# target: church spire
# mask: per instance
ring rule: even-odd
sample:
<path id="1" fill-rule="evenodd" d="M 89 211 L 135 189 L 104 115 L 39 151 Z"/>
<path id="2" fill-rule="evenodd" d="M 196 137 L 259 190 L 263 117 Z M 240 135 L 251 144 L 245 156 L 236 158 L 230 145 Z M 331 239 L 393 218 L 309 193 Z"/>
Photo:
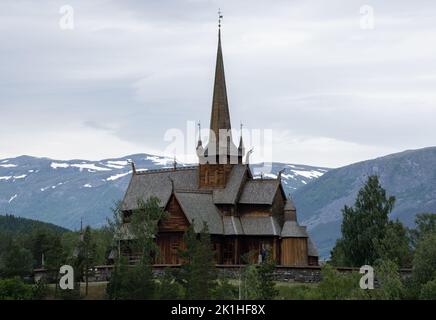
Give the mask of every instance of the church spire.
<path id="1" fill-rule="evenodd" d="M 219 147 L 223 147 L 228 150 L 234 145 L 231 138 L 226 142 L 222 142 L 223 146 L 220 146 L 219 135 L 221 130 L 230 130 L 231 126 L 229 109 L 227 96 L 222 49 L 221 44 L 221 22 L 222 16 L 220 10 L 219 12 L 218 45 L 216 63 L 213 97 L 210 127 L 211 133 L 215 134 L 215 144 L 217 152 Z"/>

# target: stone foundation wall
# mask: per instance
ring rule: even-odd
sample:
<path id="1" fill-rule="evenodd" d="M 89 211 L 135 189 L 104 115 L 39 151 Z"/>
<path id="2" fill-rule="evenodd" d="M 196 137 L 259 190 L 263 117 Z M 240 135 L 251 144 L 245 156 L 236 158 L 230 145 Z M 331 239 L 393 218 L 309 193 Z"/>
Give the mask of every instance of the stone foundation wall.
<path id="1" fill-rule="evenodd" d="M 295 267 L 277 266 L 274 272 L 274 280 L 282 282 L 313 283 L 321 282 L 321 272 L 322 268 L 319 266 Z M 233 279 L 239 279 L 241 270 L 245 266 L 239 265 L 217 265 L 218 274 L 221 276 Z M 100 266 L 96 267 L 95 275 L 91 281 L 105 281 L 109 280 L 113 267 L 111 264 L 106 266 Z M 156 276 L 162 275 L 166 269 L 170 268 L 179 269 L 181 265 L 155 265 L 152 270 Z M 401 269 L 400 274 L 403 279 L 410 277 L 411 273 L 411 269 Z M 359 272 L 359 268 L 336 268 L 337 271 L 342 272 Z M 46 270 L 42 269 L 39 269 L 34 272 L 35 279 L 45 276 Z"/>

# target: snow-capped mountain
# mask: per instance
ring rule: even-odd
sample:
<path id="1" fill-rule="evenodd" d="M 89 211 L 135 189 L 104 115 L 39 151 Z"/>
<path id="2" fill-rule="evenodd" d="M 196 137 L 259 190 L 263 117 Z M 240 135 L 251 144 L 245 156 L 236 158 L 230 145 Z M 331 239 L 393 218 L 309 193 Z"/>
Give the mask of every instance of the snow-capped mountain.
<path id="1" fill-rule="evenodd" d="M 127 187 L 132 171 L 130 162 L 134 160 L 137 170 L 146 170 L 173 167 L 173 159 L 164 157 L 145 154 L 137 154 L 124 157 L 97 161 L 81 160 L 58 160 L 25 156 L 0 160 L 0 214 L 12 214 L 23 217 L 36 219 L 73 229 L 79 227 L 81 217 L 84 222 L 93 226 L 100 226 L 106 224 L 106 218 L 112 215 L 111 209 L 117 201 L 121 199 Z M 271 167 L 258 164 L 252 164 L 252 170 L 255 177 L 276 178 L 278 172 L 283 169 L 282 180 L 287 193 L 291 193 L 326 173 L 330 169 L 326 168 L 280 163 L 273 163 Z M 178 166 L 186 166 L 190 164 L 177 163 Z"/>

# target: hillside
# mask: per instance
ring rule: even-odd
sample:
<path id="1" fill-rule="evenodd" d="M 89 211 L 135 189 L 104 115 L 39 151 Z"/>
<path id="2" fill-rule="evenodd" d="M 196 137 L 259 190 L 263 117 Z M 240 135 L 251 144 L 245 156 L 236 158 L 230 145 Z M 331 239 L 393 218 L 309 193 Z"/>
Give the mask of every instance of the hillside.
<path id="1" fill-rule="evenodd" d="M 106 218 L 112 216 L 111 207 L 122 198 L 127 187 L 131 174 L 130 160 L 134 161 L 138 170 L 146 170 L 173 167 L 173 159 L 145 154 L 136 154 L 123 157 L 98 161 L 80 160 L 58 160 L 25 156 L 0 160 L 0 214 L 11 214 L 52 223 L 71 229 L 78 229 L 82 217 L 85 224 L 89 224 L 96 227 L 106 224 Z M 328 168 L 323 168 L 300 165 L 277 163 L 272 163 L 271 173 L 259 165 L 252 165 L 253 173 L 258 176 L 263 172 L 265 177 L 276 177 L 277 172 L 283 168 L 287 169 L 282 176 L 284 185 L 287 193 L 291 193 L 327 172 Z M 178 163 L 179 166 L 189 165 Z"/>
<path id="2" fill-rule="evenodd" d="M 388 194 L 396 197 L 396 203 L 391 218 L 397 218 L 407 225 L 412 227 L 416 213 L 429 212 L 436 212 L 436 147 L 415 150 L 411 150 L 371 160 L 361 162 L 340 168 L 331 170 L 318 179 L 296 191 L 293 196 L 298 210 L 299 221 L 308 225 L 309 230 L 319 248 L 320 253 L 325 257 L 329 256 L 329 252 L 340 233 L 340 226 L 342 218 L 341 208 L 345 205 L 353 205 L 356 194 L 363 185 L 368 175 L 377 174 L 383 187 L 387 190 Z"/>
<path id="3" fill-rule="evenodd" d="M 4 216 L 0 215 L 0 233 L 28 233 L 37 228 L 44 228 L 52 230 L 61 233 L 67 232 L 70 230 L 57 226 L 57 225 L 20 217 L 16 217 L 12 215 L 8 215 Z"/>

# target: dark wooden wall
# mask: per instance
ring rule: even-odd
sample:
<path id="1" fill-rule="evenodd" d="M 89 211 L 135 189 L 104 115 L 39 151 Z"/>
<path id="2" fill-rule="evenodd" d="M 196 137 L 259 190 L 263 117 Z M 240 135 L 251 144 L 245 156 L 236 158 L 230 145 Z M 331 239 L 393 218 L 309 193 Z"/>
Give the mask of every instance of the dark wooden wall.
<path id="1" fill-rule="evenodd" d="M 199 188 L 224 188 L 226 185 L 228 177 L 233 166 L 232 164 L 211 164 L 208 163 L 204 164 L 200 164 L 198 172 L 199 172 Z"/>
<path id="2" fill-rule="evenodd" d="M 281 265 L 288 266 L 308 266 L 308 255 L 307 238 L 283 238 L 281 242 Z"/>
<path id="3" fill-rule="evenodd" d="M 174 195 L 172 195 L 167 205 L 166 210 L 169 214 L 166 219 L 162 220 L 159 224 L 159 232 L 180 232 L 186 231 L 190 224 L 185 215 L 180 205 Z"/>

